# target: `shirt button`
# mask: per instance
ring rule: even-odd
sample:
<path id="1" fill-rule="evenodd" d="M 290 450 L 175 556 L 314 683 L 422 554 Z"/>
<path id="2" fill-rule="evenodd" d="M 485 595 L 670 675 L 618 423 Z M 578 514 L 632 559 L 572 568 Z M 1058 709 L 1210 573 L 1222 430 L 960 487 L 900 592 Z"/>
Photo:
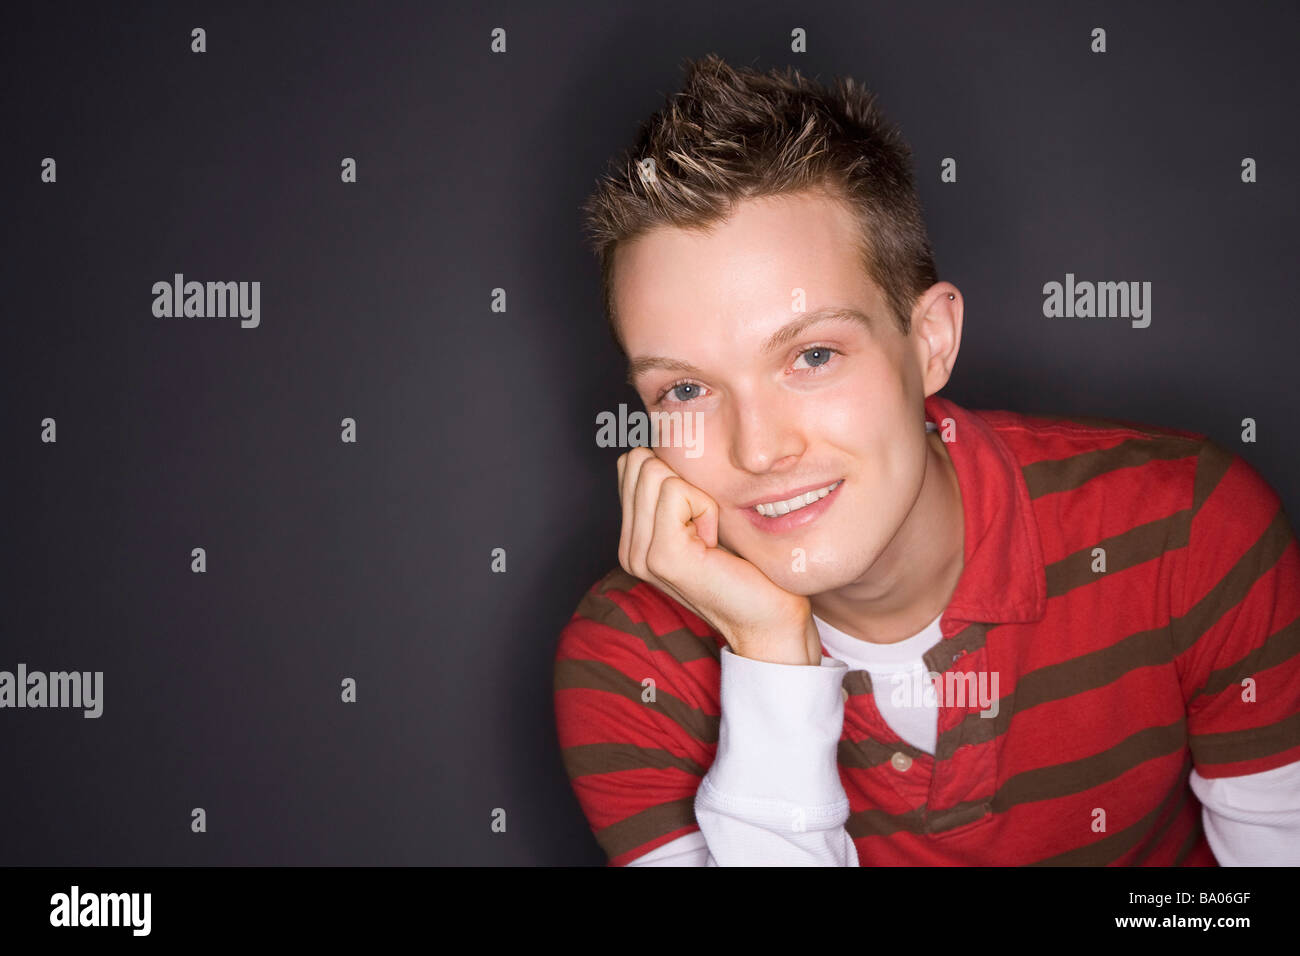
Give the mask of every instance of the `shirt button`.
<path id="1" fill-rule="evenodd" d="M 894 768 L 901 772 L 907 771 L 912 765 L 912 758 L 901 752 L 895 752 L 891 758 L 891 763 Z"/>

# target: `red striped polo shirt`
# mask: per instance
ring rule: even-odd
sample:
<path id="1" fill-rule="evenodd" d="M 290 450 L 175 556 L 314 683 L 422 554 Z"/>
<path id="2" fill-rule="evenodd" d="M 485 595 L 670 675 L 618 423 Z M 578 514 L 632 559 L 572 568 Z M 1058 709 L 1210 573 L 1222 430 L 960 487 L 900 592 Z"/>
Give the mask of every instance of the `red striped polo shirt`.
<path id="1" fill-rule="evenodd" d="M 1243 458 L 1192 432 L 1119 421 L 967 410 L 933 395 L 925 401 L 926 417 L 937 424 L 957 473 L 964 511 L 964 568 L 940 623 L 942 640 L 924 656 L 930 672 L 997 675 L 998 714 L 982 718 L 977 694 L 939 707 L 936 752 L 931 755 L 903 741 L 881 718 L 867 671 L 850 669 L 837 767 L 851 807 L 847 824 L 862 865 L 1215 865 L 1187 777 L 1193 767 L 1207 779 L 1260 772 L 1300 760 L 1300 549 L 1277 494 Z M 590 589 L 561 633 L 555 660 L 555 711 L 563 759 L 580 806 L 611 865 L 621 865 L 695 829 L 694 794 L 717 752 L 722 637 L 708 623 L 656 588 L 617 568 Z"/>

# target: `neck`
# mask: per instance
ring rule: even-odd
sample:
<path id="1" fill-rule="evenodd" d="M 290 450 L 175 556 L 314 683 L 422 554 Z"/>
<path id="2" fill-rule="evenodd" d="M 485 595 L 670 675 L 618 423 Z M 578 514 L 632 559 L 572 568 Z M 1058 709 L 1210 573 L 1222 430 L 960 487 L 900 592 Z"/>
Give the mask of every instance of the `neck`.
<path id="1" fill-rule="evenodd" d="M 869 570 L 861 578 L 845 586 L 810 598 L 813 613 L 840 631 L 870 643 L 893 644 L 919 633 L 945 609 L 964 567 L 964 515 L 957 476 L 944 442 L 934 432 L 927 433 L 927 462 L 920 494 L 900 529 Z"/>

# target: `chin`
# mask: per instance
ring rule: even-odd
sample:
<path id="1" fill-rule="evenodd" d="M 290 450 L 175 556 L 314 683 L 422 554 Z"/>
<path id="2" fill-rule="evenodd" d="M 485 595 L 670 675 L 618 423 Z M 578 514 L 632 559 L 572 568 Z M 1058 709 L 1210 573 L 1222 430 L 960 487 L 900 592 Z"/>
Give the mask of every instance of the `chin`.
<path id="1" fill-rule="evenodd" d="M 804 572 L 792 571 L 788 563 L 783 567 L 769 569 L 763 568 L 764 573 L 779 587 L 790 593 L 803 596 L 810 596 L 818 594 L 838 586 L 833 575 L 828 574 L 828 569 L 811 566 Z"/>
<path id="2" fill-rule="evenodd" d="M 859 580 L 870 570 L 872 562 L 866 556 L 857 554 L 850 556 L 859 560 L 849 560 L 849 556 L 843 555 L 835 562 L 810 562 L 805 573 L 792 572 L 787 568 L 783 575 L 785 582 L 776 582 L 783 588 L 794 593 L 809 597 L 839 589 L 851 585 Z"/>

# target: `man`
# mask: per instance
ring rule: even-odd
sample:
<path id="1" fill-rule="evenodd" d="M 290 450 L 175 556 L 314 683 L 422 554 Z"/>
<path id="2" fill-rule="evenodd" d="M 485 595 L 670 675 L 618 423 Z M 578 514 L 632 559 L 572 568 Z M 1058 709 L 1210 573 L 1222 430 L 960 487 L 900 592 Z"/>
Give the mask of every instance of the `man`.
<path id="1" fill-rule="evenodd" d="M 960 290 L 937 279 L 904 141 L 852 80 L 824 90 L 794 73 L 761 75 L 709 57 L 691 66 L 684 91 L 646 125 L 638 142 L 585 206 L 602 264 L 609 321 L 647 411 L 697 416 L 696 456 L 670 441 L 619 456 L 620 566 L 591 588 L 561 635 L 556 657 L 555 700 L 560 744 L 577 797 L 611 864 L 1048 865 L 1300 863 L 1300 552 L 1277 495 L 1244 460 L 1194 433 L 1125 423 L 966 410 L 939 396 L 958 358 L 964 315 Z"/>

